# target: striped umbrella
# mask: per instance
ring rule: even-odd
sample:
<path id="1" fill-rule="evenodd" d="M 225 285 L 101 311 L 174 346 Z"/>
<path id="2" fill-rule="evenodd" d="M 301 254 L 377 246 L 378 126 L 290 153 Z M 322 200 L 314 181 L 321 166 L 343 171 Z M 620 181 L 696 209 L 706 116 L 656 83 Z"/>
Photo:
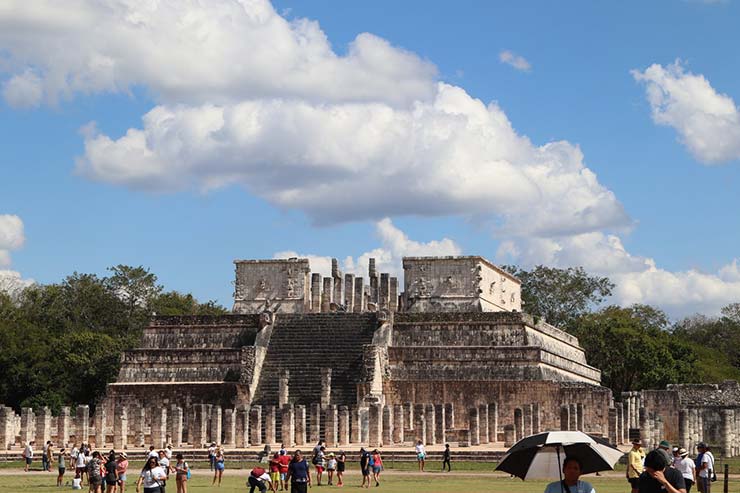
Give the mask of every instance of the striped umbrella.
<path id="1" fill-rule="evenodd" d="M 561 478 L 563 461 L 567 457 L 573 457 L 578 459 L 581 465 L 581 473 L 585 474 L 608 470 L 613 470 L 614 466 L 624 454 L 601 437 L 594 437 L 579 431 L 552 431 L 529 436 L 522 439 L 511 447 L 495 469 L 512 474 L 524 480 L 535 479 Z"/>

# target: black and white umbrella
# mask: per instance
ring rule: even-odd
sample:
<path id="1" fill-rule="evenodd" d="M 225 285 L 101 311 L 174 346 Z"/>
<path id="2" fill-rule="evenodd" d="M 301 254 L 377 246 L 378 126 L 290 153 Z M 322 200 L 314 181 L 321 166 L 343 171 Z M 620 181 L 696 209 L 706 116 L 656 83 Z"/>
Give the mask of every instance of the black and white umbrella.
<path id="1" fill-rule="evenodd" d="M 578 459 L 581 465 L 581 473 L 585 474 L 608 470 L 613 470 L 614 466 L 624 454 L 601 437 L 594 437 L 578 431 L 552 431 L 529 436 L 522 439 L 511 447 L 495 469 L 512 474 L 524 480 L 557 478 L 561 477 L 563 460 L 567 457 L 574 457 Z"/>

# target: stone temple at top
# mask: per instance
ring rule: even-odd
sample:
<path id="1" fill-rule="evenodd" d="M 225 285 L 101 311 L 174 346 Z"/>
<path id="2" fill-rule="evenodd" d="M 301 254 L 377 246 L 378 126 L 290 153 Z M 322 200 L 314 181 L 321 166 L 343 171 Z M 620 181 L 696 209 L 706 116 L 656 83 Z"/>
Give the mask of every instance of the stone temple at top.
<path id="1" fill-rule="evenodd" d="M 405 257 L 402 289 L 396 277 L 378 271 L 371 258 L 367 277 L 341 273 L 335 260 L 330 277 L 311 272 L 308 259 L 237 260 L 233 313 L 219 316 L 155 316 L 145 330 L 140 347 L 123 353 L 117 381 L 108 386 L 105 399 L 96 410 L 96 416 L 114 416 L 114 426 L 130 415 L 129 433 L 119 430 L 120 439 L 142 443 L 145 432 L 164 441 L 166 420 L 171 441 L 199 446 L 212 440 L 238 446 L 285 442 L 302 445 L 321 436 L 332 445 L 356 443 L 393 445 L 421 439 L 428 444 L 508 442 L 547 429 L 577 429 L 607 437 L 617 444 L 638 433 L 648 445 L 661 437 L 695 444 L 699 437 L 729 445 L 734 442 L 716 429 L 740 431 L 740 406 L 702 396 L 703 408 L 689 409 L 685 395 L 740 395 L 736 385 L 721 389 L 675 386 L 666 390 L 625 393 L 615 399 L 610 390 L 600 385 L 601 371 L 589 365 L 577 338 L 523 312 L 520 280 L 480 256 L 452 257 Z"/>

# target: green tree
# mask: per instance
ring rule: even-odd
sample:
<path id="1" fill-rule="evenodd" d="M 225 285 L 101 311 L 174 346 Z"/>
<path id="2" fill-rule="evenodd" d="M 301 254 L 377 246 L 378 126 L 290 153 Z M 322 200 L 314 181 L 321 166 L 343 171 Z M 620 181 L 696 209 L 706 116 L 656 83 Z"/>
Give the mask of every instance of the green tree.
<path id="1" fill-rule="evenodd" d="M 126 305 L 129 323 L 133 325 L 141 324 L 150 316 L 149 305 L 162 292 L 163 287 L 157 283 L 157 276 L 142 266 L 134 267 L 119 264 L 108 269 L 112 274 L 106 281 L 113 291 Z"/>
<path id="2" fill-rule="evenodd" d="M 153 313 L 160 315 L 220 315 L 228 313 L 228 310 L 224 307 L 211 300 L 201 303 L 190 294 L 183 294 L 176 291 L 170 291 L 161 294 L 152 300 L 150 307 Z"/>
<path id="3" fill-rule="evenodd" d="M 608 278 L 590 275 L 581 267 L 573 267 L 565 269 L 553 268 L 539 265 L 530 270 L 526 270 L 516 266 L 504 266 L 504 268 L 522 281 L 522 299 L 524 311 L 538 318 L 543 318 L 549 323 L 565 330 L 570 331 L 579 317 L 589 312 L 592 308 L 605 300 L 612 292 L 614 285 Z"/>

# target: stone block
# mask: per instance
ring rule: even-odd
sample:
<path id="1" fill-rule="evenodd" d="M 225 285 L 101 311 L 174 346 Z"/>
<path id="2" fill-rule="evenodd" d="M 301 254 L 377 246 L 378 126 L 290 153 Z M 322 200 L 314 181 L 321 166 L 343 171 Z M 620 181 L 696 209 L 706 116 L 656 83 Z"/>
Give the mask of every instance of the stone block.
<path id="1" fill-rule="evenodd" d="M 350 441 L 350 414 L 348 406 L 339 406 L 338 411 L 338 446 L 345 446 L 349 445 Z"/>
<path id="2" fill-rule="evenodd" d="M 480 424 L 479 409 L 476 407 L 471 407 L 468 411 L 468 427 L 470 435 L 470 445 L 475 446 L 480 445 Z"/>
<path id="3" fill-rule="evenodd" d="M 123 450 L 127 448 L 128 444 L 128 412 L 126 406 L 119 405 L 114 408 L 113 427 L 113 448 L 117 450 Z"/>
<path id="4" fill-rule="evenodd" d="M 75 430 L 76 438 L 78 443 L 89 443 L 89 405 L 78 405 L 76 411 Z"/>
<path id="5" fill-rule="evenodd" d="M 393 409 L 391 405 L 384 405 L 382 412 L 382 444 L 385 446 L 389 445 L 393 443 L 393 426 L 394 428 L 393 419 Z"/>
<path id="6" fill-rule="evenodd" d="M 103 405 L 99 405 L 96 410 L 94 415 L 95 431 L 95 447 L 100 450 L 101 450 L 105 447 L 106 439 L 107 413 Z"/>
<path id="7" fill-rule="evenodd" d="M 446 432 L 445 421 L 445 404 L 434 404 L 435 418 L 435 443 L 440 444 L 445 443 Z"/>
<path id="8" fill-rule="evenodd" d="M 322 407 L 320 403 L 312 403 L 310 406 L 310 418 L 309 439 L 310 443 L 316 443 L 322 438 L 320 435 L 321 413 L 321 407 Z"/>
<path id="9" fill-rule="evenodd" d="M 157 450 L 164 448 L 166 444 L 167 418 L 167 412 L 166 408 L 153 408 L 151 411 L 151 444 L 154 445 Z"/>
<path id="10" fill-rule="evenodd" d="M 478 406 L 479 410 L 479 419 L 480 427 L 479 438 L 481 444 L 489 444 L 489 409 L 487 404 L 482 404 Z"/>
<path id="11" fill-rule="evenodd" d="M 404 410 L 403 406 L 399 404 L 395 404 L 393 407 L 393 432 L 392 443 L 398 444 L 403 443 L 405 438 L 404 433 Z"/>
<path id="12" fill-rule="evenodd" d="M 328 405 L 325 412 L 326 418 L 324 436 L 327 446 L 332 448 L 338 446 L 338 410 L 336 405 Z"/>
<path id="13" fill-rule="evenodd" d="M 222 444 L 222 438 L 223 414 L 221 406 L 211 406 L 210 420 L 209 425 L 209 440 L 218 444 Z"/>
<path id="14" fill-rule="evenodd" d="M 295 426 L 295 440 L 296 446 L 303 446 L 307 443 L 306 424 L 306 409 L 305 405 L 297 405 L 295 408 L 295 416 L 294 420 Z"/>
<path id="15" fill-rule="evenodd" d="M 250 444 L 254 446 L 262 445 L 264 442 L 262 436 L 262 407 L 258 405 L 253 405 L 250 409 L 250 427 L 249 425 L 251 435 Z"/>
<path id="16" fill-rule="evenodd" d="M 232 448 L 235 446 L 236 425 L 235 414 L 233 409 L 225 409 L 223 412 L 223 434 L 224 438 L 223 443 L 225 447 Z"/>
<path id="17" fill-rule="evenodd" d="M 270 445 L 277 443 L 276 434 L 276 410 L 275 406 L 269 405 L 264 407 L 265 434 L 265 443 Z"/>
<path id="18" fill-rule="evenodd" d="M 356 444 L 361 443 L 361 417 L 360 408 L 356 406 L 352 406 L 350 409 L 350 442 Z"/>
<path id="19" fill-rule="evenodd" d="M 37 447 L 41 447 L 51 440 L 51 426 L 52 414 L 50 408 L 46 407 L 42 407 L 37 413 L 35 427 L 35 438 Z"/>
<path id="20" fill-rule="evenodd" d="M 238 408 L 236 412 L 236 435 L 235 440 L 237 448 L 245 448 L 249 446 L 250 438 L 250 432 L 249 434 L 250 425 L 249 418 L 250 406 L 246 405 Z"/>
<path id="21" fill-rule="evenodd" d="M 498 442 L 498 430 L 499 426 L 498 415 L 498 402 L 489 402 L 489 443 L 493 443 Z"/>
<path id="22" fill-rule="evenodd" d="M 70 435 L 72 434 L 71 425 L 71 408 L 68 406 L 63 406 L 60 411 L 57 421 L 57 440 L 61 446 L 66 446 L 70 440 Z"/>
<path id="23" fill-rule="evenodd" d="M 368 416 L 369 424 L 369 434 L 368 445 L 371 447 L 378 447 L 382 446 L 382 434 L 383 424 L 382 405 L 374 403 L 369 406 L 369 418 Z"/>
<path id="24" fill-rule="evenodd" d="M 294 447 L 296 442 L 295 437 L 295 410 L 292 404 L 285 404 L 281 409 L 281 442 L 287 447 Z"/>
<path id="25" fill-rule="evenodd" d="M 177 448 L 181 447 L 184 441 L 183 438 L 183 426 L 184 416 L 183 409 L 178 406 L 174 405 L 170 407 L 167 420 L 168 428 L 168 441 L 173 447 Z"/>
<path id="26" fill-rule="evenodd" d="M 438 443 L 436 435 L 436 427 L 435 408 L 433 404 L 427 404 L 424 406 L 425 424 L 426 434 L 425 443 L 432 444 Z"/>

